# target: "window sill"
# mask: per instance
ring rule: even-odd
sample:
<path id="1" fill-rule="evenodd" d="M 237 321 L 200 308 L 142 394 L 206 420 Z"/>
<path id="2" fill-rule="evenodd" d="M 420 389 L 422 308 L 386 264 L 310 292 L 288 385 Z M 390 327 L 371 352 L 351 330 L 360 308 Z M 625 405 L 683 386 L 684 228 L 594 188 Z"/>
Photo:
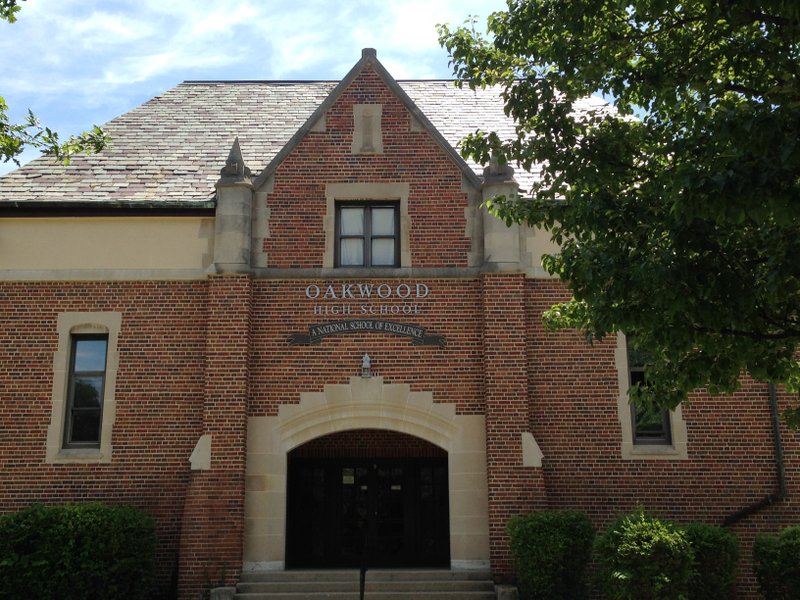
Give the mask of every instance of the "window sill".
<path id="1" fill-rule="evenodd" d="M 87 449 L 81 448 L 79 449 L 61 449 L 55 454 L 49 462 L 56 464 L 91 464 L 110 463 L 111 459 L 110 455 L 104 455 L 99 448 L 95 449 Z"/>
<path id="2" fill-rule="evenodd" d="M 684 460 L 688 459 L 688 454 L 685 445 L 655 444 L 622 444 L 622 458 L 626 460 Z"/>

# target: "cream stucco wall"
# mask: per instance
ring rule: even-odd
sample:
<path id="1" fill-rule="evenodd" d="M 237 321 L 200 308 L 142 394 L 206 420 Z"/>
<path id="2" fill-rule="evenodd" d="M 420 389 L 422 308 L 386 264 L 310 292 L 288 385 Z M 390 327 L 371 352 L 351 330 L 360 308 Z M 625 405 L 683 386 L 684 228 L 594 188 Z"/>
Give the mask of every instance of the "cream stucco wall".
<path id="1" fill-rule="evenodd" d="M 214 219 L 206 217 L 100 217 L 44 218 L 0 218 L 0 279 L 66 279 L 125 278 L 125 272 L 136 272 L 135 277 L 196 277 L 204 275 L 212 260 L 214 239 Z"/>

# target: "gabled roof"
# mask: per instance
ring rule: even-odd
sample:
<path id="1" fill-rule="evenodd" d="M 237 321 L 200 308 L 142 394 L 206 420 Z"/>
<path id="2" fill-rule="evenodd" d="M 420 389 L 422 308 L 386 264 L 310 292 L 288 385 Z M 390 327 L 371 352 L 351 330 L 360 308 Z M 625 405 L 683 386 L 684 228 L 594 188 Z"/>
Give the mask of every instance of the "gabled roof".
<path id="1" fill-rule="evenodd" d="M 0 206 L 21 203 L 100 203 L 104 205 L 131 206 L 161 205 L 193 207 L 213 205 L 216 183 L 234 140 L 238 136 L 243 156 L 255 178 L 279 163 L 282 150 L 314 122 L 347 79 L 340 81 L 187 81 L 104 125 L 111 138 L 110 146 L 99 154 L 75 157 L 69 166 L 61 165 L 46 157 L 39 158 L 0 178 Z M 498 89 L 459 89 L 451 80 L 407 80 L 395 82 L 384 70 L 385 78 L 423 125 L 444 144 L 453 157 L 478 177 L 482 175 L 482 166 L 464 162 L 453 150 L 465 135 L 479 129 L 493 130 L 508 138 L 514 135 L 514 123 L 505 116 Z M 528 190 L 537 174 L 517 171 L 516 176 L 522 190 Z M 365 55 L 347 76 L 351 77 L 369 56 Z"/>
<path id="2" fill-rule="evenodd" d="M 282 161 L 328 111 L 337 100 L 345 89 L 356 79 L 364 68 L 371 66 L 383 81 L 408 110 L 443 149 L 451 159 L 476 186 L 480 185 L 479 177 L 475 173 L 455 149 L 455 145 L 448 142 L 417 106 L 413 100 L 383 66 L 377 58 L 375 49 L 367 48 L 362 51 L 362 57 L 347 74 L 336 86 L 325 100 L 311 115 L 304 124 L 270 162 L 253 183 L 257 188 L 270 176 Z"/>

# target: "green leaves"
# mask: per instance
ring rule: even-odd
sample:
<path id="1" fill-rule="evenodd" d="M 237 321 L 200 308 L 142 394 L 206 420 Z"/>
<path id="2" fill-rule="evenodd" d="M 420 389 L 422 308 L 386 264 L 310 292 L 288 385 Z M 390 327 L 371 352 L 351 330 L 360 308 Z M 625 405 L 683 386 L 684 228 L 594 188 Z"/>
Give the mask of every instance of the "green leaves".
<path id="1" fill-rule="evenodd" d="M 49 128 L 43 126 L 30 110 L 25 121 L 20 124 L 11 123 L 7 114 L 8 108 L 3 98 L 0 96 L 0 158 L 4 162 L 12 160 L 19 166 L 17 157 L 23 152 L 26 146 L 38 148 L 44 153 L 65 164 L 69 164 L 71 158 L 77 154 L 99 152 L 108 144 L 109 139 L 99 127 L 95 126 L 88 132 L 84 132 L 77 136 L 71 136 L 65 141 L 60 141 L 58 134 Z M 18 0 L 0 0 L 0 19 L 13 23 L 16 19 L 16 14 L 21 8 L 18 4 Z"/>
<path id="2" fill-rule="evenodd" d="M 71 136 L 65 141 L 60 141 L 58 133 L 42 125 L 30 110 L 25 122 L 21 124 L 13 124 L 9 122 L 7 114 L 7 106 L 0 96 L 0 158 L 5 162 L 12 160 L 19 165 L 17 158 L 23 151 L 26 146 L 38 148 L 58 161 L 68 164 L 73 156 L 82 153 L 98 152 L 108 145 L 109 139 L 99 126 L 94 126 L 91 131 L 82 133 L 78 136 Z"/>
<path id="3" fill-rule="evenodd" d="M 797 345 L 800 340 L 800 165 L 800 19 L 796 5 L 782 1 L 719 3 L 696 0 L 518 0 L 491 17 L 485 37 L 471 27 L 440 28 L 440 40 L 451 54 L 455 74 L 473 85 L 500 85 L 507 112 L 518 124 L 516 137 L 505 141 L 487 131 L 468 137 L 461 145 L 462 154 L 482 163 L 496 155 L 527 169 L 538 166 L 543 174 L 530 199 L 497 199 L 491 207 L 500 218 L 546 228 L 561 246 L 560 255 L 545 259 L 545 267 L 568 283 L 575 299 L 546 313 L 548 326 L 580 327 L 591 341 L 619 330 L 632 334 L 653 359 L 638 400 L 673 407 L 698 386 L 717 393 L 736 390 L 741 372 L 788 385 L 798 381 Z M 614 96 L 614 108 L 590 107 L 582 98 L 599 90 Z"/>
<path id="4" fill-rule="evenodd" d="M 0 0 L 0 19 L 5 20 L 11 23 L 16 22 L 16 13 L 22 8 L 17 4 L 17 0 Z"/>
<path id="5" fill-rule="evenodd" d="M 598 580 L 607 597 L 617 600 L 686 600 L 688 593 L 688 583 L 694 556 L 685 532 L 668 521 L 663 521 L 641 512 L 619 517 L 597 540 L 594 553 L 598 563 Z"/>

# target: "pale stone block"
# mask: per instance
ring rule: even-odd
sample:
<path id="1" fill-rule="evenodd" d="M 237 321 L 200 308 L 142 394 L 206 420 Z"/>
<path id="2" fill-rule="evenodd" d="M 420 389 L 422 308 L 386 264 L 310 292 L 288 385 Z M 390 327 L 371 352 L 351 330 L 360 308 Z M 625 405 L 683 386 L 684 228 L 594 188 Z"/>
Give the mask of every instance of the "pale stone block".
<path id="1" fill-rule="evenodd" d="M 482 494 L 476 493 L 469 491 L 463 491 L 459 492 L 450 493 L 450 508 L 451 514 L 459 516 L 483 516 L 487 515 L 488 507 L 487 497 Z"/>
<path id="2" fill-rule="evenodd" d="M 212 438 L 212 434 L 203 434 L 198 440 L 190 456 L 190 460 L 191 470 L 211 470 L 211 458 Z"/>
<path id="3" fill-rule="evenodd" d="M 485 418 L 481 415 L 472 415 L 468 416 L 457 416 L 455 421 L 461 431 L 457 437 L 453 446 L 454 452 L 469 451 L 473 452 L 478 451 L 482 452 L 485 448 Z"/>
<path id="4" fill-rule="evenodd" d="M 245 488 L 246 492 L 259 492 L 267 490 L 267 477 L 262 475 L 246 475 L 245 480 Z"/>
<path id="5" fill-rule="evenodd" d="M 478 534 L 474 535 L 465 534 L 461 535 L 455 535 L 451 534 L 450 538 L 451 546 L 451 560 L 462 561 L 481 561 L 489 559 L 489 538 L 488 533 L 485 535 Z"/>
<path id="6" fill-rule="evenodd" d="M 486 473 L 486 456 L 484 452 L 452 452 L 449 457 L 449 470 L 451 474 L 466 473 Z"/>
<path id="7" fill-rule="evenodd" d="M 469 535 L 488 536 L 488 524 L 486 515 L 474 516 L 455 516 L 451 515 L 450 520 L 450 524 L 451 532 L 456 535 Z"/>
<path id="8" fill-rule="evenodd" d="M 285 549 L 285 539 L 284 535 L 260 535 L 258 536 L 249 536 L 245 537 L 244 546 L 244 560 L 247 562 L 260 562 L 283 561 Z"/>
<path id="9" fill-rule="evenodd" d="M 256 476 L 274 474 L 285 475 L 286 471 L 286 454 L 260 453 L 250 453 L 247 455 L 246 474 Z"/>
<path id="10" fill-rule="evenodd" d="M 384 386 L 383 393 L 383 401 L 398 406 L 404 406 L 408 401 L 409 396 L 412 395 L 410 391 L 410 386 L 405 384 L 393 384 Z M 432 396 L 430 401 L 432 403 Z"/>
<path id="11" fill-rule="evenodd" d="M 482 493 L 485 497 L 487 488 L 487 480 L 486 473 L 482 471 L 477 471 L 470 473 L 457 473 L 450 481 L 450 489 L 455 492 L 459 492 L 464 491 L 478 494 Z"/>
<path id="12" fill-rule="evenodd" d="M 248 417 L 248 430 L 247 445 L 248 453 L 268 453 L 274 451 L 273 444 L 273 437 L 272 432 L 277 423 L 277 419 L 273 417 Z"/>
<path id="13" fill-rule="evenodd" d="M 543 454 L 531 432 L 521 432 L 521 440 L 523 459 L 523 467 L 542 467 Z"/>

